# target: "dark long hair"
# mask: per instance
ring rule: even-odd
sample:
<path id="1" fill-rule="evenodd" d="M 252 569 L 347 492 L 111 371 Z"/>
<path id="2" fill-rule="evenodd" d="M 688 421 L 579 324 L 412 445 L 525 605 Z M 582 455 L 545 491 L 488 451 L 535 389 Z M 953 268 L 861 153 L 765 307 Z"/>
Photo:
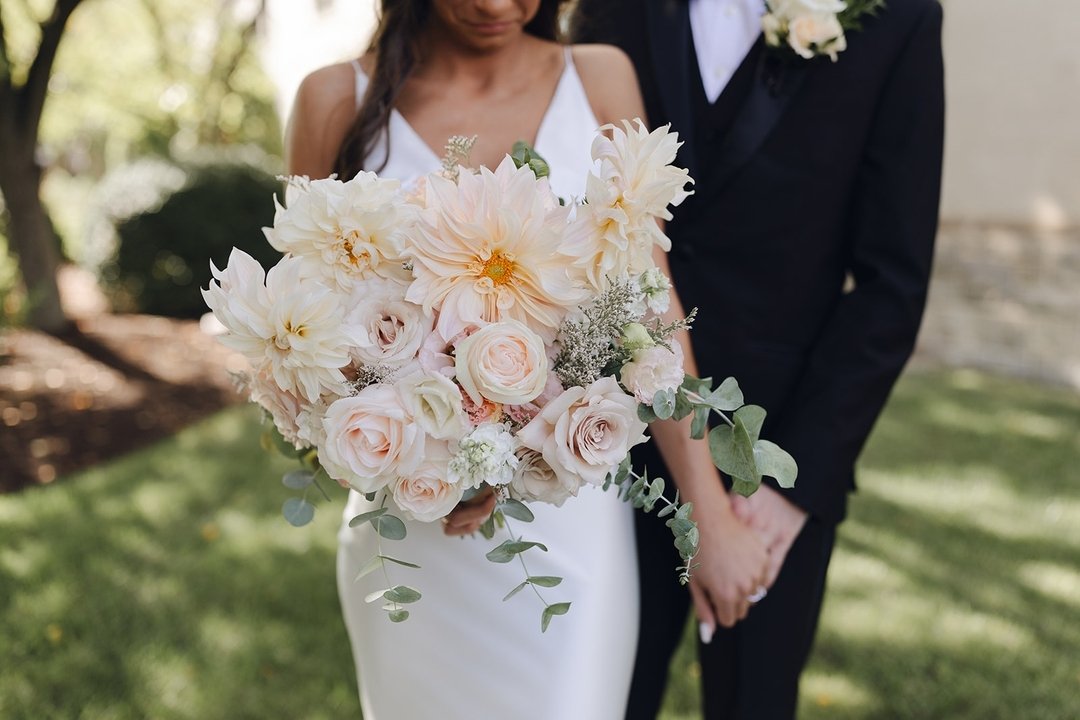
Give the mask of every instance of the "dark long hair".
<path id="1" fill-rule="evenodd" d="M 335 160 L 334 171 L 341 179 L 351 178 L 362 169 L 379 171 L 383 168 L 363 168 L 363 160 L 372 152 L 382 132 L 388 128 L 389 118 L 401 91 L 420 56 L 419 39 L 431 13 L 431 0 L 382 0 L 379 25 L 368 51 L 374 56 L 374 67 L 357 114 L 342 142 Z M 526 32 L 542 39 L 555 40 L 559 38 L 559 10 L 565 0 L 542 0 L 537 14 L 524 28 Z"/>

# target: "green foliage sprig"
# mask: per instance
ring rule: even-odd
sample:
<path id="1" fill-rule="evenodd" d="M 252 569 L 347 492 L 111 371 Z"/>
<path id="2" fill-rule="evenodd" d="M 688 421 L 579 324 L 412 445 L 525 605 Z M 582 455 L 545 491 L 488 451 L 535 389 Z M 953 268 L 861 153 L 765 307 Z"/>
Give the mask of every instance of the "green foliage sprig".
<path id="1" fill-rule="evenodd" d="M 886 0 L 846 0 L 846 8 L 836 16 L 845 32 L 846 30 L 862 30 L 862 19 L 867 16 L 874 17 L 886 6 Z"/>
<path id="2" fill-rule="evenodd" d="M 735 379 L 729 377 L 713 390 L 711 378 L 700 379 L 687 374 L 681 386 L 674 391 L 658 391 L 651 405 L 639 404 L 639 417 L 646 422 L 667 419 L 681 420 L 693 414 L 690 434 L 695 440 L 705 437 L 710 416 L 713 412 L 725 423 L 708 432 L 708 444 L 713 463 L 733 480 L 733 490 L 742 496 L 749 496 L 758 489 L 764 476 L 773 477 L 782 488 L 791 488 L 796 481 L 798 469 L 793 457 L 773 442 L 759 438 L 767 412 L 757 405 L 745 405 L 743 394 Z"/>

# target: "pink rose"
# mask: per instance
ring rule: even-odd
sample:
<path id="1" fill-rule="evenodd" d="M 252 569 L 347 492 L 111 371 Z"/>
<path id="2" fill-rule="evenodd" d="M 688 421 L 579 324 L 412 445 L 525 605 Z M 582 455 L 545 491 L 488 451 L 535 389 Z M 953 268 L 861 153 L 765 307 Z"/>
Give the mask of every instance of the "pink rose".
<path id="1" fill-rule="evenodd" d="M 458 342 L 455 349 L 455 363 L 457 380 L 472 400 L 478 404 L 484 399 L 503 404 L 518 405 L 531 401 L 542 393 L 547 382 L 548 364 L 544 343 L 540 336 L 516 320 L 504 320 L 484 327 Z"/>
<path id="2" fill-rule="evenodd" d="M 603 377 L 586 388 L 572 387 L 547 404 L 536 418 L 517 433 L 521 444 L 540 453 L 561 482 L 570 486 L 579 481 L 600 486 L 606 477 L 623 459 L 633 446 L 647 440 L 644 432 L 647 426 L 637 416 L 637 402 L 623 391 L 613 377 Z"/>
<path id="3" fill-rule="evenodd" d="M 354 396 L 337 400 L 328 407 L 322 422 L 327 436 L 324 445 L 320 447 L 320 460 L 330 476 L 364 493 L 377 491 L 401 475 L 407 475 L 415 470 L 424 456 L 425 433 L 406 410 L 398 393 L 392 385 L 375 384 L 367 387 Z"/>
<path id="4" fill-rule="evenodd" d="M 449 514 L 462 498 L 464 491 L 464 485 L 449 482 L 447 478 L 447 466 L 450 456 L 446 443 L 428 443 L 426 457 L 416 470 L 406 476 L 400 477 L 393 485 L 393 499 L 406 517 L 425 522 L 431 522 L 442 518 Z"/>
<path id="5" fill-rule="evenodd" d="M 560 507 L 568 497 L 576 496 L 580 487 L 580 479 L 566 475 L 562 480 L 543 458 L 541 453 L 527 448 L 518 449 L 519 462 L 510 486 L 515 497 L 522 500 L 542 502 Z"/>

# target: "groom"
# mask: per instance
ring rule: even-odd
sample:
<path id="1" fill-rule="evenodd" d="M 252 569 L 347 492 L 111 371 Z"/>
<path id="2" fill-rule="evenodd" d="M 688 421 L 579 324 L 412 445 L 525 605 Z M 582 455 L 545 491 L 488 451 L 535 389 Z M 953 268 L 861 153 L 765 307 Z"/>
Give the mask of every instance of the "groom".
<path id="1" fill-rule="evenodd" d="M 938 212 L 944 112 L 940 5 L 934 0 L 888 0 L 876 16 L 863 16 L 860 29 L 850 29 L 835 62 L 824 56 L 805 59 L 788 46 L 768 47 L 762 32 L 763 0 L 580 0 L 572 22 L 574 41 L 611 43 L 625 50 L 636 67 L 652 127 L 670 123 L 684 141 L 678 160 L 696 179 L 695 194 L 682 205 L 667 230 L 672 240 L 671 269 L 684 306 L 703 308 L 691 336 L 701 374 L 718 380 L 735 375 L 750 401 L 769 410 L 763 434 L 790 452 L 800 464 L 796 488 L 787 492 L 767 484 L 748 500 L 733 499 L 735 514 L 755 531 L 769 550 L 771 588 L 742 623 L 717 631 L 699 650 L 706 717 L 757 720 L 793 718 L 797 703 L 798 681 L 813 640 L 837 524 L 843 519 L 855 462 L 898 375 L 912 351 L 925 300 Z M 642 595 L 640 641 L 628 718 L 655 718 L 661 702 L 670 658 L 683 633 L 690 597 L 670 576 L 670 535 L 661 520 L 638 513 L 638 538 Z M 664 472 L 658 456 L 641 454 L 653 475 Z M 820 8 L 826 0 L 785 0 L 788 6 Z M 724 548 L 702 547 L 702 553 L 722 553 Z"/>

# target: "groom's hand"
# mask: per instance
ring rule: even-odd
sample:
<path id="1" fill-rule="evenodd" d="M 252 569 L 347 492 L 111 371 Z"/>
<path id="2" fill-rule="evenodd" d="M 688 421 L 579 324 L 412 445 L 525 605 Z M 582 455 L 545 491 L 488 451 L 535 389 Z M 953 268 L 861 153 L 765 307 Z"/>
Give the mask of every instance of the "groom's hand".
<path id="1" fill-rule="evenodd" d="M 756 532 L 768 551 L 769 555 L 768 572 L 764 583 L 765 587 L 771 587 L 778 576 L 788 552 L 805 524 L 808 516 L 806 512 L 786 499 L 783 495 L 771 487 L 763 484 L 755 493 L 748 498 L 732 494 L 732 508 L 736 516 Z"/>
<path id="2" fill-rule="evenodd" d="M 737 518 L 723 493 L 722 485 L 716 482 L 718 498 L 705 500 L 700 498 L 695 501 L 694 516 L 698 523 L 700 535 L 698 554 L 695 558 L 690 587 L 696 615 L 701 625 L 702 640 L 708 643 L 717 624 L 730 628 L 747 615 L 751 604 L 750 599 L 765 582 L 768 559 L 768 553 L 757 533 Z"/>

